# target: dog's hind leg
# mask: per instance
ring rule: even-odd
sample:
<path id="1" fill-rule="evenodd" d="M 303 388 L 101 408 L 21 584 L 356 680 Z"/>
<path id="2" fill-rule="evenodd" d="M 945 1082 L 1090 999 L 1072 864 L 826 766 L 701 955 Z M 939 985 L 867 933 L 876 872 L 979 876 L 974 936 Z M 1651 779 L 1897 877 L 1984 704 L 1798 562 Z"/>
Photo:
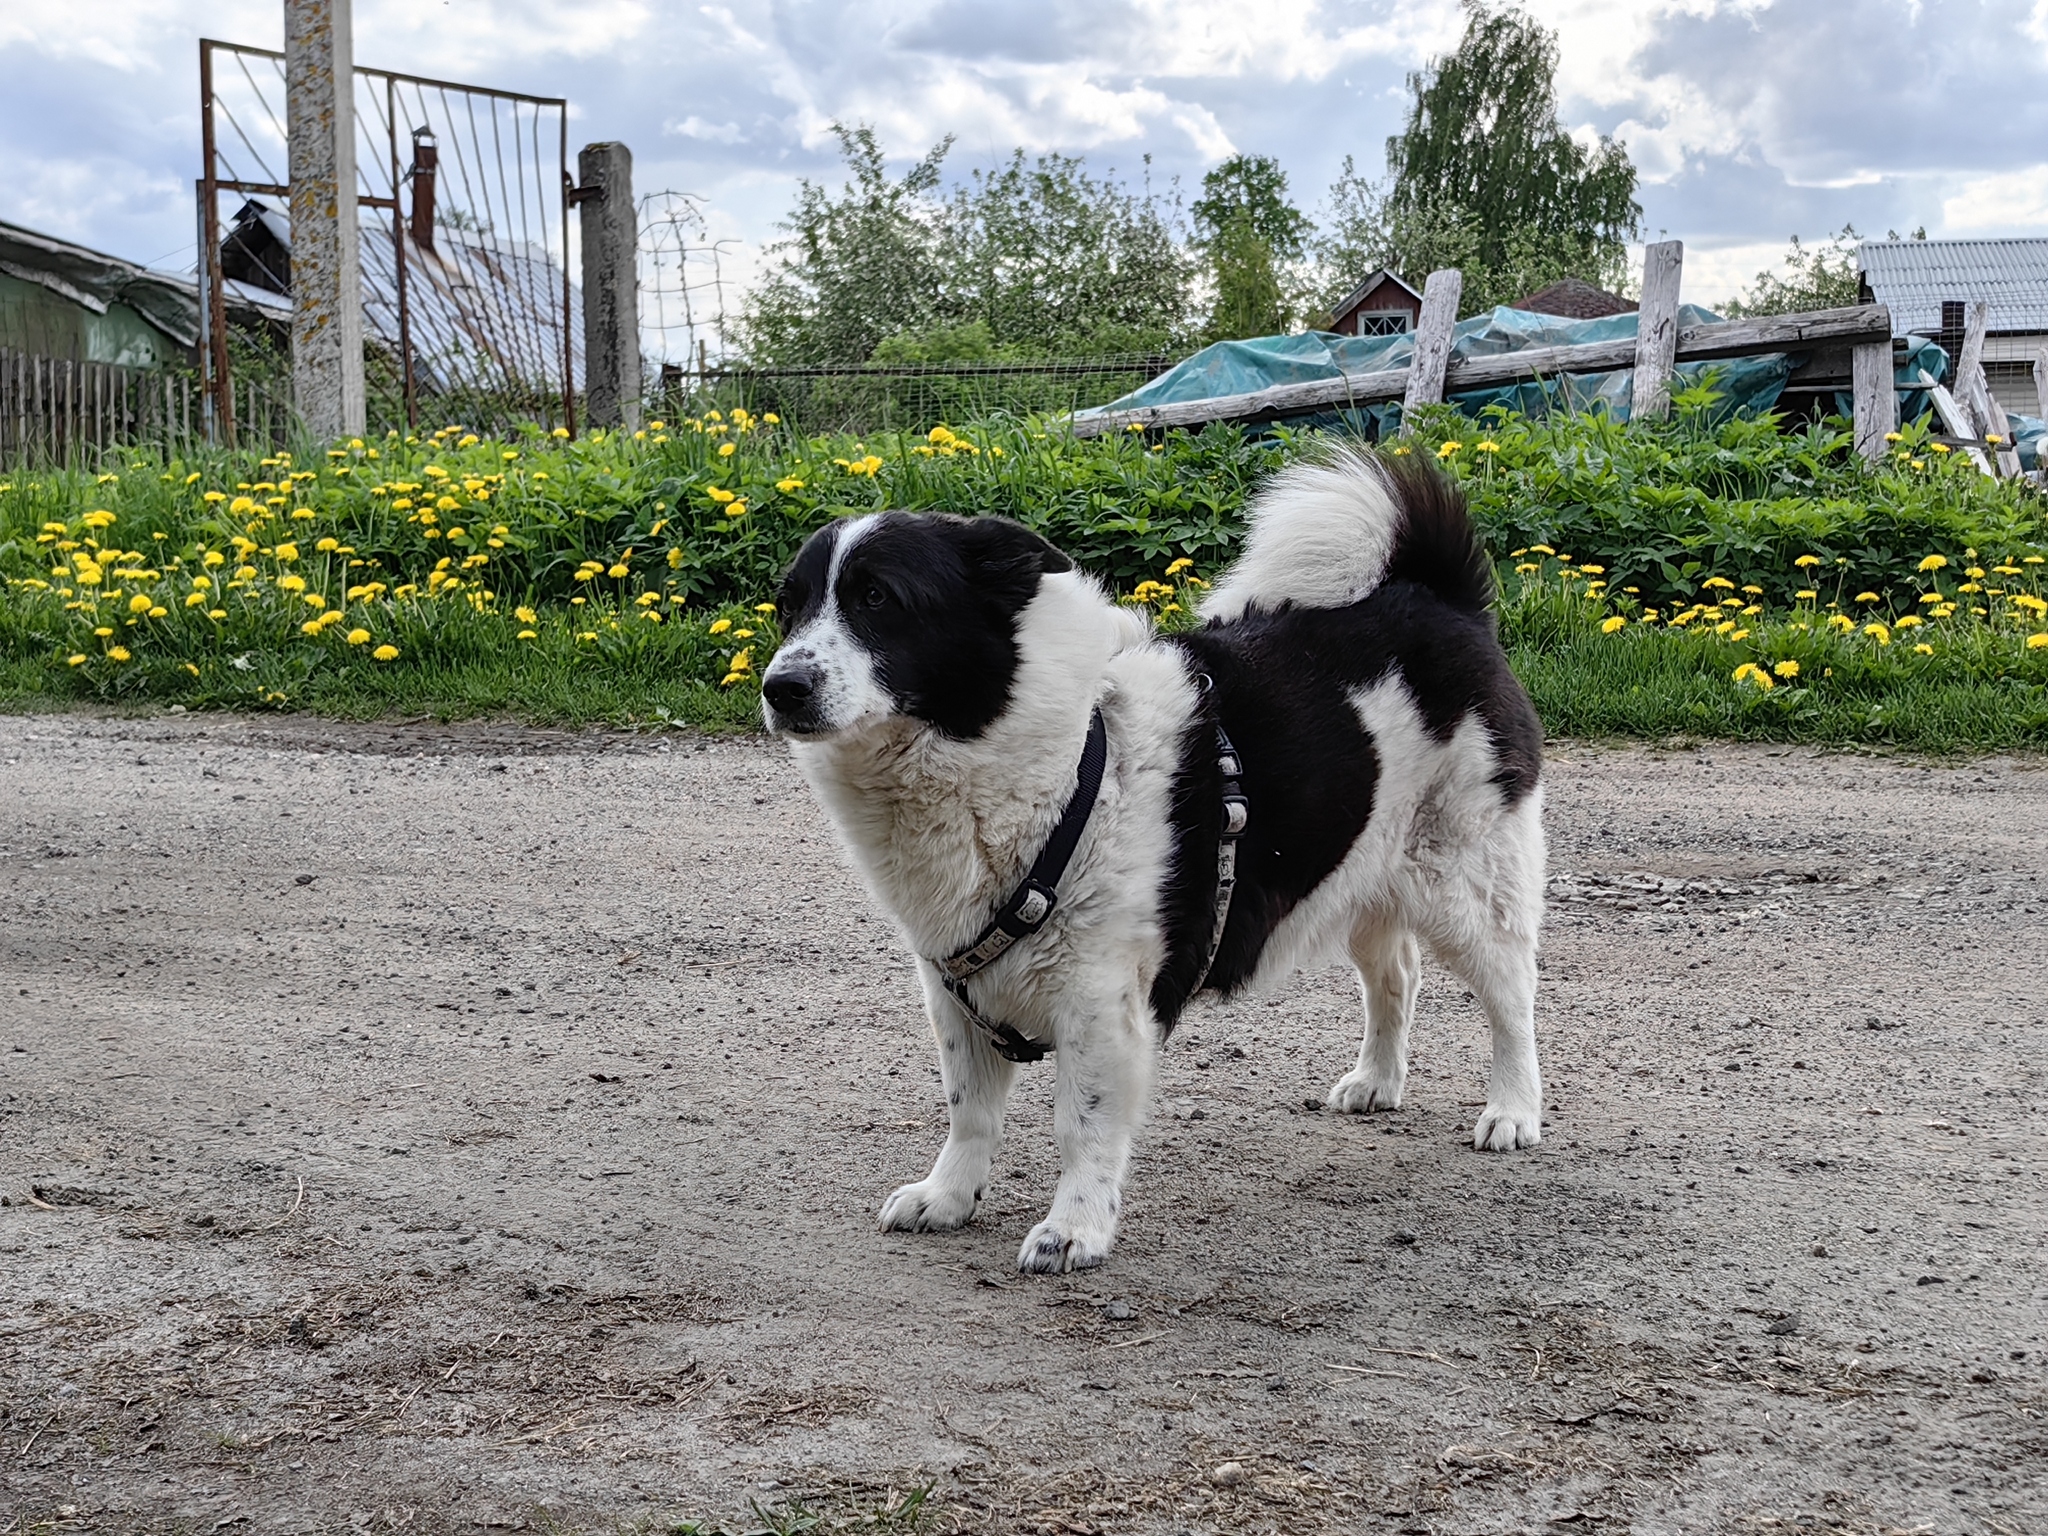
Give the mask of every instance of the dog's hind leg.
<path id="1" fill-rule="evenodd" d="M 1016 1071 L 1015 1065 L 997 1054 L 984 1035 L 969 1020 L 928 965 L 923 967 L 928 1016 L 940 1046 L 940 1066 L 949 1109 L 949 1134 L 927 1178 L 898 1188 L 885 1200 L 877 1220 L 881 1230 L 939 1231 L 955 1229 L 971 1219 L 984 1195 L 990 1166 L 1001 1139 L 1008 1098 Z"/>
<path id="2" fill-rule="evenodd" d="M 1062 1171 L 1048 1215 L 1025 1237 L 1017 1263 L 1023 1272 L 1058 1273 L 1100 1265 L 1112 1247 L 1120 1214 L 1121 1188 L 1149 1098 L 1154 1032 L 1150 1009 L 1133 998 L 1111 1003 L 1080 1028 L 1062 1030 L 1058 1044 L 1054 1118 Z"/>
<path id="3" fill-rule="evenodd" d="M 1408 1046 L 1420 969 L 1420 948 L 1413 934 L 1397 922 L 1376 917 L 1363 920 L 1352 935 L 1349 948 L 1361 980 L 1366 1024 L 1356 1066 L 1333 1085 L 1326 1100 L 1329 1108 L 1354 1113 L 1396 1109 L 1400 1106 L 1408 1063 Z"/>
<path id="4" fill-rule="evenodd" d="M 1503 816 L 1469 870 L 1472 876 L 1455 899 L 1446 903 L 1428 934 L 1434 953 L 1470 988 L 1489 1018 L 1492 1053 L 1487 1103 L 1474 1128 L 1473 1143 L 1479 1150 L 1502 1151 L 1538 1145 L 1541 1130 L 1542 1086 L 1534 1029 L 1534 1009 L 1537 986 L 1537 939 L 1543 900 L 1543 849 L 1539 793 Z"/>

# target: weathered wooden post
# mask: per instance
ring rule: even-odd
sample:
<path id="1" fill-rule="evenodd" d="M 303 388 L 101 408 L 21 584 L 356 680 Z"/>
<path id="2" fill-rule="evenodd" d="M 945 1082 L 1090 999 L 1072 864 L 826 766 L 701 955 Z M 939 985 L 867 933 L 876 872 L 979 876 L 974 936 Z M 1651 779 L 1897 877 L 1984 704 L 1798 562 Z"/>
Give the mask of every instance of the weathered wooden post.
<path id="1" fill-rule="evenodd" d="M 1670 413 L 1670 379 L 1675 368 L 1683 246 L 1681 241 L 1664 241 L 1647 246 L 1638 321 L 1630 416 L 1631 421 L 1663 419 Z"/>
<path id="2" fill-rule="evenodd" d="M 362 433 L 365 420 L 363 327 L 354 142 L 351 0 L 285 0 L 287 120 L 292 237 L 293 377 L 297 411 L 308 431 L 325 439 Z"/>
<path id="3" fill-rule="evenodd" d="M 1853 426 L 1856 451 L 1871 462 L 1881 461 L 1887 450 L 1887 435 L 1897 429 L 1897 399 L 1895 391 L 1892 347 L 1889 338 L 1879 341 L 1857 343 L 1851 348 Z"/>
<path id="4" fill-rule="evenodd" d="M 1403 426 L 1418 406 L 1442 403 L 1462 285 L 1462 273 L 1455 268 L 1431 272 L 1426 282 L 1403 405 Z"/>
<path id="5" fill-rule="evenodd" d="M 577 199 L 581 207 L 582 273 L 586 416 L 592 426 L 638 428 L 641 420 L 642 366 L 637 308 L 638 237 L 629 148 L 620 142 L 586 145 L 579 153 Z"/>

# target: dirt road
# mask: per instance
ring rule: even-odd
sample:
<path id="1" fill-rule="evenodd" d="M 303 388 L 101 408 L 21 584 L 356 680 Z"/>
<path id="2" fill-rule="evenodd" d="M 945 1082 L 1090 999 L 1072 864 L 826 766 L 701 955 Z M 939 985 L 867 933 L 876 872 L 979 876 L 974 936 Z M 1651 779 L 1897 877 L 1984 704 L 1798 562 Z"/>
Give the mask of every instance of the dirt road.
<path id="1" fill-rule="evenodd" d="M 1018 1277 L 1012 1255 L 1052 1189 L 1048 1068 L 1028 1075 L 984 1214 L 953 1236 L 878 1235 L 871 1217 L 894 1184 L 921 1175 L 942 1135 L 943 1104 L 909 969 L 778 749 L 765 742 L 214 719 L 0 718 L 0 1531 L 610 1530 L 639 1519 L 799 1529 L 798 1507 L 885 1529 L 1093 1532 L 2037 1532 L 2048 1527 L 2048 1279 L 2044 1272 L 2048 763 L 1938 764 L 1746 749 L 1556 748 L 1548 778 L 1554 876 L 1539 1021 L 1553 1103 L 1540 1150 L 1490 1157 L 1463 1145 L 1484 1090 L 1481 1018 L 1441 970 L 1424 984 L 1409 1108 L 1361 1120 L 1305 1109 L 1349 1063 L 1360 1027 L 1353 981 L 1337 970 L 1302 977 L 1279 997 L 1197 1007 L 1170 1046 L 1111 1265 L 1061 1281 Z"/>

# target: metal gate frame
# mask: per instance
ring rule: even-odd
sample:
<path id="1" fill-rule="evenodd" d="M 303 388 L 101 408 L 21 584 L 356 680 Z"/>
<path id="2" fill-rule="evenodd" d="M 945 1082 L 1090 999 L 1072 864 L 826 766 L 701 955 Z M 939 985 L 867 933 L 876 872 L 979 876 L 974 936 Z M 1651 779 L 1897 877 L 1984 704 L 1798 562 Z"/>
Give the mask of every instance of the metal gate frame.
<path id="1" fill-rule="evenodd" d="M 200 251 L 197 265 L 202 334 L 202 397 L 208 438 L 232 446 L 235 438 L 233 384 L 230 372 L 220 250 L 219 193 L 228 192 L 279 197 L 289 205 L 290 184 L 262 183 L 221 176 L 215 122 L 214 57 L 217 52 L 283 62 L 284 52 L 201 37 L 199 57 L 203 173 L 196 183 Z M 404 211 L 397 191 L 410 177 L 400 169 L 396 88 L 402 84 L 557 109 L 562 291 L 562 365 L 564 421 L 572 438 L 575 433 L 573 342 L 574 303 L 569 250 L 570 212 L 578 193 L 568 167 L 568 100 L 545 97 L 353 65 L 353 78 L 383 81 L 391 197 L 358 193 L 357 206 L 390 211 L 394 254 L 400 354 L 407 428 L 417 428 L 416 384 L 408 301 Z"/>

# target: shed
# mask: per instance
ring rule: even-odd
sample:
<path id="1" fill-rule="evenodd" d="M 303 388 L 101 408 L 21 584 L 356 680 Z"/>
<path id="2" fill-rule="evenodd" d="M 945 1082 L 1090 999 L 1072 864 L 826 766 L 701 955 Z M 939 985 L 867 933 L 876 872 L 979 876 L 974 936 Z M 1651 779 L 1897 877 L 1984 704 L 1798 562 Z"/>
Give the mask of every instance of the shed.
<path id="1" fill-rule="evenodd" d="M 1983 362 L 1987 383 L 2002 407 L 2031 416 L 2048 414 L 2036 383 L 2035 360 L 2048 354 L 2048 237 L 1952 240 L 1866 240 L 1857 249 L 1863 301 L 1888 305 L 1896 337 L 1921 336 L 1937 340 L 1953 358 L 1960 354 L 1967 304 L 1983 300 L 1989 307 Z"/>
<path id="2" fill-rule="evenodd" d="M 1637 303 L 1576 277 L 1564 277 L 1515 301 L 1511 307 L 1519 311 L 1571 319 L 1590 320 L 1637 311 Z"/>
<path id="3" fill-rule="evenodd" d="M 0 348 L 49 358 L 147 368 L 190 364 L 198 344 L 199 312 L 196 284 L 190 275 L 162 272 L 11 223 L 0 222 Z M 239 283 L 226 285 L 229 319 L 241 325 L 289 321 L 289 304 Z"/>
<path id="4" fill-rule="evenodd" d="M 1383 268 L 1375 271 L 1334 307 L 1326 329 L 1337 334 L 1367 336 L 1405 334 L 1413 331 L 1418 321 L 1422 304 L 1422 295 L 1389 270 Z"/>

